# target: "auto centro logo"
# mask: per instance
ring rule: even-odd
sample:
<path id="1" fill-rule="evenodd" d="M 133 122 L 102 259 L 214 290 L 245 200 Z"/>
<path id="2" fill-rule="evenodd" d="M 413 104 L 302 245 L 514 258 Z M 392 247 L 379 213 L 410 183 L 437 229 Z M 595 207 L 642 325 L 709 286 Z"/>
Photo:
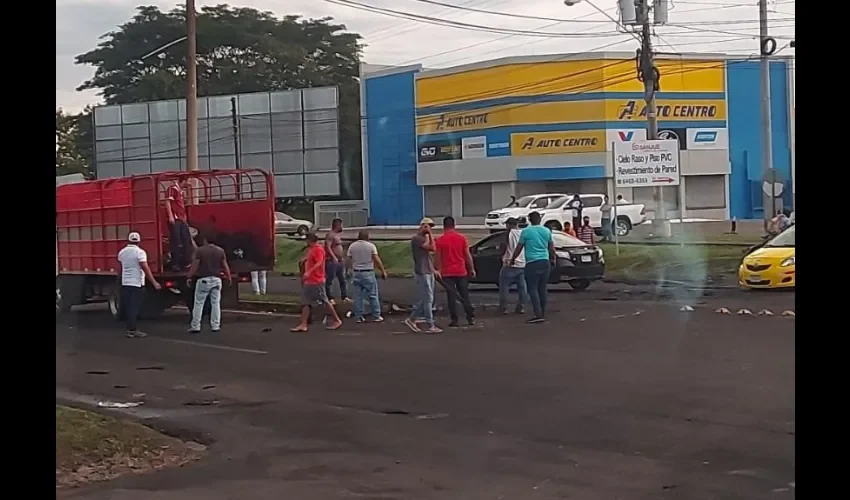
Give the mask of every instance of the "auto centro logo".
<path id="1" fill-rule="evenodd" d="M 715 131 L 697 131 L 694 136 L 694 143 L 710 144 L 716 142 L 718 133 Z"/>
<path id="2" fill-rule="evenodd" d="M 486 125 L 488 122 L 489 113 L 479 113 L 475 114 L 449 115 L 441 114 L 436 125 L 436 130 L 440 131 L 441 130 L 454 129 L 464 127 L 469 127 L 482 125 Z"/>
<path id="3" fill-rule="evenodd" d="M 718 107 L 715 105 L 671 105 L 659 104 L 656 108 L 658 117 L 662 119 L 689 118 L 697 118 L 714 119 L 718 114 Z M 645 103 L 638 104 L 636 100 L 631 100 L 619 108 L 617 118 L 619 120 L 630 120 L 636 117 L 641 118 L 645 118 L 647 112 Z"/>

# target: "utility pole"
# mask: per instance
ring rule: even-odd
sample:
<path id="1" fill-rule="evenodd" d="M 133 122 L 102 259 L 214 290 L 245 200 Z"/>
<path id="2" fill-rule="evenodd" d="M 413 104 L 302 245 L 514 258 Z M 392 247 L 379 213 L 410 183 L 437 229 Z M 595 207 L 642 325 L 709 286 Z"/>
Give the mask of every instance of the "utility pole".
<path id="1" fill-rule="evenodd" d="M 650 4 L 651 0 L 635 0 L 637 22 L 641 27 L 641 46 L 638 57 L 639 73 L 644 85 L 646 108 L 647 130 L 647 140 L 658 140 L 658 124 L 657 117 L 656 96 L 659 86 L 659 73 L 655 65 L 651 36 Z M 656 209 L 656 231 L 665 235 L 667 231 L 666 218 L 666 210 L 664 200 L 664 191 L 662 187 L 655 187 Z"/>
<path id="2" fill-rule="evenodd" d="M 235 159 L 235 169 L 241 169 L 241 156 L 239 132 L 239 125 L 237 111 L 237 101 L 236 97 L 231 97 L 231 110 L 232 128 L 234 145 Z"/>
<path id="3" fill-rule="evenodd" d="M 186 106 L 186 139 L 187 171 L 198 171 L 198 113 L 197 90 L 196 53 L 196 23 L 195 0 L 186 0 L 187 30 L 187 47 L 186 70 L 187 85 Z"/>
<path id="4" fill-rule="evenodd" d="M 772 179 L 771 172 L 773 167 L 772 144 L 770 83 L 769 55 L 774 51 L 768 46 L 772 43 L 775 49 L 775 41 L 769 38 L 768 31 L 768 23 L 767 0 L 759 0 L 760 57 L 761 110 L 762 160 L 762 171 L 764 179 Z M 775 214 L 775 207 L 774 186 L 772 182 L 768 193 L 763 189 L 763 202 L 764 226 L 766 230 L 770 220 Z"/>

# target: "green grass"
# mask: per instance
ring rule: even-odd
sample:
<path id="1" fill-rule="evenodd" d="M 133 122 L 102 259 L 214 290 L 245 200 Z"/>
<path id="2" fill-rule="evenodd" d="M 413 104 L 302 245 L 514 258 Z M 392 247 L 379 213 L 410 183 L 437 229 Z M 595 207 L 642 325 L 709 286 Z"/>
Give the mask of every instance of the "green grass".
<path id="1" fill-rule="evenodd" d="M 603 244 L 607 273 L 612 277 L 627 275 L 631 277 L 656 276 L 662 273 L 679 276 L 683 279 L 728 274 L 735 271 L 746 248 L 740 246 L 676 245 L 620 245 L 620 256 L 616 255 L 614 244 Z M 409 241 L 374 242 L 389 274 L 399 276 L 410 275 L 412 264 Z M 279 240 L 277 246 L 277 271 L 297 274 L 299 261 L 304 251 L 304 242 L 290 240 Z"/>
<path id="2" fill-rule="evenodd" d="M 606 262 L 606 271 L 609 276 L 620 276 L 637 278 L 667 276 L 672 279 L 693 280 L 700 280 L 708 276 L 728 275 L 735 272 L 747 248 L 739 246 L 699 245 L 620 245 L 618 256 L 614 244 L 603 244 L 602 246 Z"/>
<path id="3" fill-rule="evenodd" d="M 412 261 L 410 251 L 410 243 L 406 241 L 397 241 L 387 242 L 375 241 L 376 245 L 387 272 L 393 275 L 409 275 L 412 271 Z M 301 241 L 285 239 L 278 239 L 276 247 L 276 271 L 294 274 L 298 273 L 298 262 L 305 252 L 305 243 Z"/>
<path id="4" fill-rule="evenodd" d="M 170 438 L 142 425 L 88 411 L 56 405 L 56 477 L 57 487 L 74 485 L 96 480 L 108 479 L 126 472 L 158 468 L 165 465 L 179 465 L 186 462 L 193 454 L 178 440 Z"/>

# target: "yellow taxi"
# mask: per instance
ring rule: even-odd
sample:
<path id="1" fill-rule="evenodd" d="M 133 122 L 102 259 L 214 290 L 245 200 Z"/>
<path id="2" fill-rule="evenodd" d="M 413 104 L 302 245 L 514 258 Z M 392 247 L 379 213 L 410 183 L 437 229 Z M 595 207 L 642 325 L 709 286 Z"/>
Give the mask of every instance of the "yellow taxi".
<path id="1" fill-rule="evenodd" d="M 745 257 L 740 265 L 738 273 L 739 285 L 745 289 L 778 288 L 795 288 L 795 224 L 788 228 Z"/>

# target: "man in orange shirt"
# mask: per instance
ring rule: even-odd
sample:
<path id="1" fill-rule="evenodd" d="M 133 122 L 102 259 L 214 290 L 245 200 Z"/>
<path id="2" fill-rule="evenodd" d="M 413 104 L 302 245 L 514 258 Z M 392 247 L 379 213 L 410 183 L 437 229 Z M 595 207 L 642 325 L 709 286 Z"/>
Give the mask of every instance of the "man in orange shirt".
<path id="1" fill-rule="evenodd" d="M 475 277 L 474 263 L 469 248 L 467 238 L 455 230 L 455 219 L 450 216 L 443 219 L 443 234 L 435 240 L 435 278 L 441 281 L 446 289 L 448 306 L 451 320 L 449 326 L 454 327 L 458 326 L 457 302 L 459 299 L 464 309 L 468 324 L 473 325 L 475 320 L 474 315 L 474 309 L 469 298 L 468 286 L 470 277 Z"/>
<path id="2" fill-rule="evenodd" d="M 341 326 L 342 322 L 333 305 L 329 300 L 325 291 L 325 250 L 318 242 L 318 236 L 314 233 L 310 233 L 306 236 L 307 246 L 307 253 L 303 261 L 302 287 L 301 296 L 302 306 L 299 324 L 289 330 L 293 332 L 307 332 L 312 306 L 325 306 L 328 315 L 331 319 L 331 323 L 326 328 L 330 330 L 336 330 Z"/>

